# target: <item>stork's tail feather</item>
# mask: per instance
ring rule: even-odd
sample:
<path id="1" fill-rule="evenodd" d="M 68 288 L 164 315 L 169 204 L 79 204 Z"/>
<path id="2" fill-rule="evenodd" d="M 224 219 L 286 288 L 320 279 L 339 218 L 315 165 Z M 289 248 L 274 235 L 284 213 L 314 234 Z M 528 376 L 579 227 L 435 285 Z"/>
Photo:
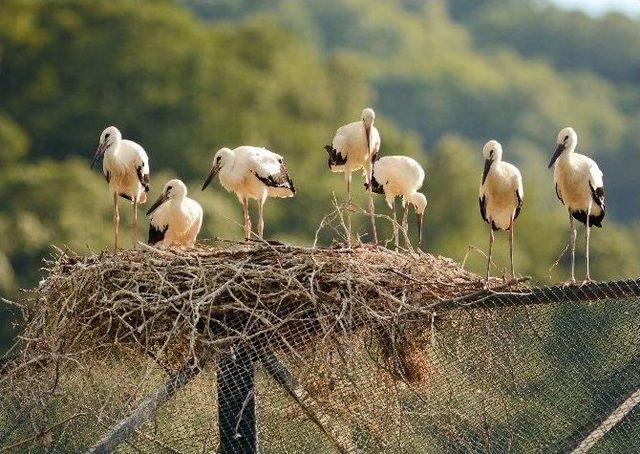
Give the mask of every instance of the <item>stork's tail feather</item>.
<path id="1" fill-rule="evenodd" d="M 589 225 L 593 227 L 593 226 L 598 227 L 602 227 L 602 221 L 605 215 L 605 211 L 603 206 L 601 213 L 598 215 L 589 215 Z M 586 225 L 587 221 L 587 212 L 582 210 L 578 211 L 572 211 L 573 218 Z"/>
<path id="2" fill-rule="evenodd" d="M 384 187 L 381 185 L 379 183 L 376 179 L 372 174 L 371 185 L 371 191 L 374 193 L 380 194 L 384 194 Z M 369 189 L 369 184 L 365 181 L 364 185 L 367 190 Z"/>
<path id="3" fill-rule="evenodd" d="M 323 148 L 327 151 L 328 155 L 328 165 L 330 170 L 333 170 L 333 167 L 346 165 L 347 158 L 342 156 L 342 154 L 330 145 L 327 145 Z"/>
<path id="4" fill-rule="evenodd" d="M 163 240 L 168 229 L 168 226 L 166 226 L 159 228 L 150 223 L 149 230 L 148 244 L 153 245 L 162 241 Z"/>

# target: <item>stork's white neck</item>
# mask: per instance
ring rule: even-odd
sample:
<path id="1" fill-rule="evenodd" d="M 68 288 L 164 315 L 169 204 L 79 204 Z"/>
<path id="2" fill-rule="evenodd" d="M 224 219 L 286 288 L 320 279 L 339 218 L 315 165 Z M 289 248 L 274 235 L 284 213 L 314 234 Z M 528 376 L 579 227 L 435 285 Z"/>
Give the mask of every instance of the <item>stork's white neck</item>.
<path id="1" fill-rule="evenodd" d="M 183 194 L 176 194 L 176 195 L 172 197 L 169 201 L 170 208 L 172 211 L 176 210 L 180 210 L 184 201 L 187 195 Z"/>
<path id="2" fill-rule="evenodd" d="M 122 140 L 123 139 L 113 138 L 109 143 L 109 144 L 105 152 L 105 158 L 107 157 L 114 158 L 118 161 L 118 155 L 121 148 Z"/>
<path id="3" fill-rule="evenodd" d="M 238 182 L 244 178 L 244 175 L 242 173 L 236 172 L 236 165 L 237 163 L 235 154 L 230 153 L 225 156 L 225 159 L 219 173 L 221 180 L 224 180 L 223 183 L 230 184 L 228 183 L 234 184 Z"/>
<path id="4" fill-rule="evenodd" d="M 560 155 L 557 160 L 559 162 L 565 162 L 570 161 L 571 158 L 574 153 L 576 148 L 576 143 L 572 143 L 567 146 L 567 147 Z"/>

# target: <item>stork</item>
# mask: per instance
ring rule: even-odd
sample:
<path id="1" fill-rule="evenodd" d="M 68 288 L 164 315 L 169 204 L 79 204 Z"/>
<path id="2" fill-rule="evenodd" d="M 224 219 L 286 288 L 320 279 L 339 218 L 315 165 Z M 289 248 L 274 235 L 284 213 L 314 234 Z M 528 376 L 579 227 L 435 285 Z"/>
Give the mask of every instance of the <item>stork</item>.
<path id="1" fill-rule="evenodd" d="M 292 181 L 288 173 L 282 156 L 263 148 L 251 146 L 241 146 L 232 150 L 228 148 L 222 148 L 215 154 L 210 171 L 203 185 L 202 190 L 206 188 L 215 176 L 219 174 L 219 178 L 222 185 L 228 192 L 234 192 L 243 206 L 245 239 L 250 239 L 251 233 L 251 221 L 248 208 L 249 199 L 257 199 L 259 210 L 258 236 L 263 239 L 264 229 L 264 203 L 268 197 L 288 198 L 295 196 L 295 189 Z"/>
<path id="2" fill-rule="evenodd" d="M 583 283 L 591 282 L 589 253 L 590 233 L 591 226 L 602 227 L 602 221 L 605 215 L 605 201 L 603 175 L 596 162 L 586 156 L 576 153 L 577 139 L 577 134 L 570 126 L 559 131 L 556 142 L 557 147 L 549 163 L 549 168 L 555 165 L 554 170 L 554 179 L 556 195 L 563 205 L 567 207 L 570 225 L 572 254 L 571 259 L 571 279 L 564 284 L 575 284 L 575 250 L 577 233 L 574 223 L 574 218 L 585 225 L 586 251 L 586 279 Z"/>
<path id="3" fill-rule="evenodd" d="M 369 211 L 371 219 L 373 237 L 374 243 L 377 243 L 377 233 L 375 221 L 374 204 L 370 182 L 373 160 L 379 151 L 381 143 L 380 135 L 377 129 L 373 124 L 375 119 L 375 114 L 372 108 L 365 108 L 362 112 L 360 121 L 353 122 L 338 128 L 331 144 L 325 146 L 328 156 L 329 169 L 333 172 L 343 172 L 347 185 L 348 203 L 352 202 L 352 172 L 363 169 L 369 195 Z"/>
<path id="4" fill-rule="evenodd" d="M 501 144 L 495 140 L 490 140 L 483 146 L 483 155 L 485 160 L 481 183 L 479 190 L 479 204 L 481 216 L 489 225 L 490 238 L 485 285 L 488 285 L 490 264 L 495 230 L 509 230 L 509 238 L 511 273 L 512 278 L 515 278 L 513 241 L 514 233 L 514 222 L 521 210 L 524 194 L 521 173 L 516 167 L 509 163 L 502 161 L 503 150 Z"/>
<path id="5" fill-rule="evenodd" d="M 146 202 L 149 185 L 149 166 L 148 157 L 143 147 L 132 141 L 123 139 L 119 130 L 113 126 L 109 126 L 100 135 L 99 144 L 90 167 L 94 166 L 100 157 L 103 157 L 103 173 L 113 197 L 114 213 L 113 219 L 114 233 L 114 251 L 118 249 L 119 229 L 120 220 L 118 202 L 118 195 L 132 203 L 133 211 L 133 229 L 134 249 L 137 243 L 137 205 Z"/>
<path id="6" fill-rule="evenodd" d="M 392 209 L 394 224 L 394 236 L 396 247 L 398 246 L 398 237 L 396 217 L 395 197 L 402 196 L 402 205 L 404 209 L 402 224 L 403 229 L 407 232 L 409 205 L 413 205 L 417 217 L 419 228 L 419 247 L 422 247 L 423 214 L 427 204 L 426 196 L 418 191 L 423 185 L 425 173 L 419 163 L 410 157 L 402 156 L 386 156 L 374 161 L 371 178 L 371 188 L 372 192 L 384 195 L 387 205 Z"/>
<path id="7" fill-rule="evenodd" d="M 166 183 L 162 193 L 146 213 L 150 218 L 148 243 L 151 245 L 193 247 L 198 234 L 201 228 L 203 219 L 203 211 L 200 204 L 187 196 L 187 189 L 184 183 L 178 179 L 172 179 Z"/>

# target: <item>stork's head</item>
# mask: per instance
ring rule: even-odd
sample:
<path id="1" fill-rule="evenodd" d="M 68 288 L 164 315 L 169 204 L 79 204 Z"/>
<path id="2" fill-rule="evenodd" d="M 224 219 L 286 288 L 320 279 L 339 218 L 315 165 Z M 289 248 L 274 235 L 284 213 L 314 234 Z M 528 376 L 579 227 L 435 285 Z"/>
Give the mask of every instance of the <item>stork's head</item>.
<path id="1" fill-rule="evenodd" d="M 373 125 L 375 118 L 375 112 L 370 108 L 364 108 L 361 115 L 363 124 L 365 129 L 365 135 L 368 149 L 370 149 L 371 145 L 371 129 Z"/>
<path id="2" fill-rule="evenodd" d="M 362 112 L 361 117 L 363 122 L 365 126 L 370 128 L 373 124 L 375 119 L 375 113 L 373 109 L 371 108 L 364 108 Z"/>
<path id="3" fill-rule="evenodd" d="M 427 204 L 427 200 L 425 195 L 418 192 L 416 192 L 407 197 L 407 201 L 414 207 L 416 214 L 421 215 L 423 214 L 426 208 Z"/>
<path id="4" fill-rule="evenodd" d="M 422 245 L 422 240 L 423 236 L 422 234 L 423 228 L 424 212 L 426 208 L 427 204 L 427 200 L 424 194 L 417 192 L 415 192 L 408 197 L 407 200 L 414 207 L 419 227 L 419 247 L 423 246 Z"/>
<path id="5" fill-rule="evenodd" d="M 503 152 L 501 144 L 495 140 L 489 140 L 484 146 L 482 152 L 485 160 L 498 161 L 502 160 L 502 154 Z"/>
<path id="6" fill-rule="evenodd" d="M 218 173 L 221 169 L 232 162 L 234 157 L 232 150 L 226 147 L 222 147 L 224 148 L 219 149 L 214 156 L 211 168 L 202 187 L 202 191 L 209 185 L 212 180 Z"/>
<path id="7" fill-rule="evenodd" d="M 494 140 L 489 140 L 484 146 L 482 151 L 485 161 L 482 179 L 482 183 L 483 185 L 490 170 L 492 164 L 497 161 L 501 161 L 502 157 L 502 146 L 498 141 Z"/>
<path id="8" fill-rule="evenodd" d="M 570 153 L 574 151 L 577 144 L 577 135 L 574 129 L 570 127 L 562 128 L 557 137 L 556 144 L 556 149 L 552 157 L 548 167 L 551 168 L 559 157 L 565 152 Z"/>
<path id="9" fill-rule="evenodd" d="M 120 131 L 114 126 L 109 126 L 101 133 L 98 147 L 95 153 L 90 167 L 92 168 L 100 157 L 103 156 L 107 149 L 111 146 L 120 142 L 122 139 Z"/>
<path id="10" fill-rule="evenodd" d="M 162 194 L 159 197 L 149 209 L 146 214 L 149 215 L 153 213 L 156 209 L 165 203 L 172 200 L 182 200 L 187 194 L 187 189 L 185 184 L 181 180 L 177 179 L 172 179 L 165 184 Z"/>

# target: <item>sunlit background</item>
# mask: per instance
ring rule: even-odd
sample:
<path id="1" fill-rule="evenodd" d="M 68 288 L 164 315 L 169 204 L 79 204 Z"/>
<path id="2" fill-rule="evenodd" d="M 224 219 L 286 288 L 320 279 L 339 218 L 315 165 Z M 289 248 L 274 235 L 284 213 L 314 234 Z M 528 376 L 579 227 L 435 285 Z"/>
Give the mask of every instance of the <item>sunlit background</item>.
<path id="1" fill-rule="evenodd" d="M 242 238 L 241 209 L 236 200 L 216 183 L 204 192 L 199 191 L 214 152 L 222 146 L 260 145 L 284 155 L 299 192 L 295 199 L 267 202 L 267 237 L 309 245 L 321 220 L 331 209 L 331 193 L 344 197 L 343 176 L 329 173 L 324 148 L 338 125 L 357 120 L 363 106 L 374 106 L 382 139 L 382 154 L 405 154 L 417 158 L 427 170 L 426 251 L 449 256 L 481 272 L 484 257 L 470 246 L 487 249 L 487 229 L 478 212 L 477 189 L 482 169 L 481 146 L 491 137 L 503 142 L 505 160 L 519 164 L 525 180 L 525 204 L 515 229 L 517 271 L 544 283 L 567 278 L 568 256 L 552 267 L 568 242 L 567 214 L 555 197 L 551 171 L 546 168 L 559 129 L 570 124 L 579 133 L 579 151 L 595 158 L 604 172 L 608 205 L 604 227 L 592 235 L 592 275 L 596 280 L 639 275 L 640 107 L 640 2 L 633 1 L 439 0 L 308 0 L 56 1 L 4 0 L 0 17 L 0 175 L 0 291 L 6 298 L 17 299 L 19 289 L 35 286 L 41 275 L 41 260 L 51 254 L 51 244 L 87 252 L 105 249 L 111 242 L 111 202 L 103 176 L 88 167 L 101 130 L 112 123 L 145 147 L 151 158 L 152 180 L 151 198 L 155 199 L 166 180 L 176 175 L 188 183 L 192 196 L 203 204 L 206 217 L 201 237 Z M 0 351 L 14 337 L 7 308 L 0 316 Z M 506 236 L 498 234 L 496 262 L 501 269 L 508 265 Z M 122 244 L 131 245 L 129 210 L 123 207 Z M 353 223 L 358 233 L 367 233 L 367 218 Z M 578 257 L 579 277 L 584 268 L 581 242 Z M 377 210 L 387 210 L 379 199 Z M 357 200 L 364 205 L 364 190 Z"/>
<path id="2" fill-rule="evenodd" d="M 640 16 L 640 1 L 636 0 L 554 0 L 554 3 L 563 8 L 583 11 L 595 16 L 600 16 L 612 12 L 616 12 L 626 14 L 632 17 L 636 17 Z"/>

